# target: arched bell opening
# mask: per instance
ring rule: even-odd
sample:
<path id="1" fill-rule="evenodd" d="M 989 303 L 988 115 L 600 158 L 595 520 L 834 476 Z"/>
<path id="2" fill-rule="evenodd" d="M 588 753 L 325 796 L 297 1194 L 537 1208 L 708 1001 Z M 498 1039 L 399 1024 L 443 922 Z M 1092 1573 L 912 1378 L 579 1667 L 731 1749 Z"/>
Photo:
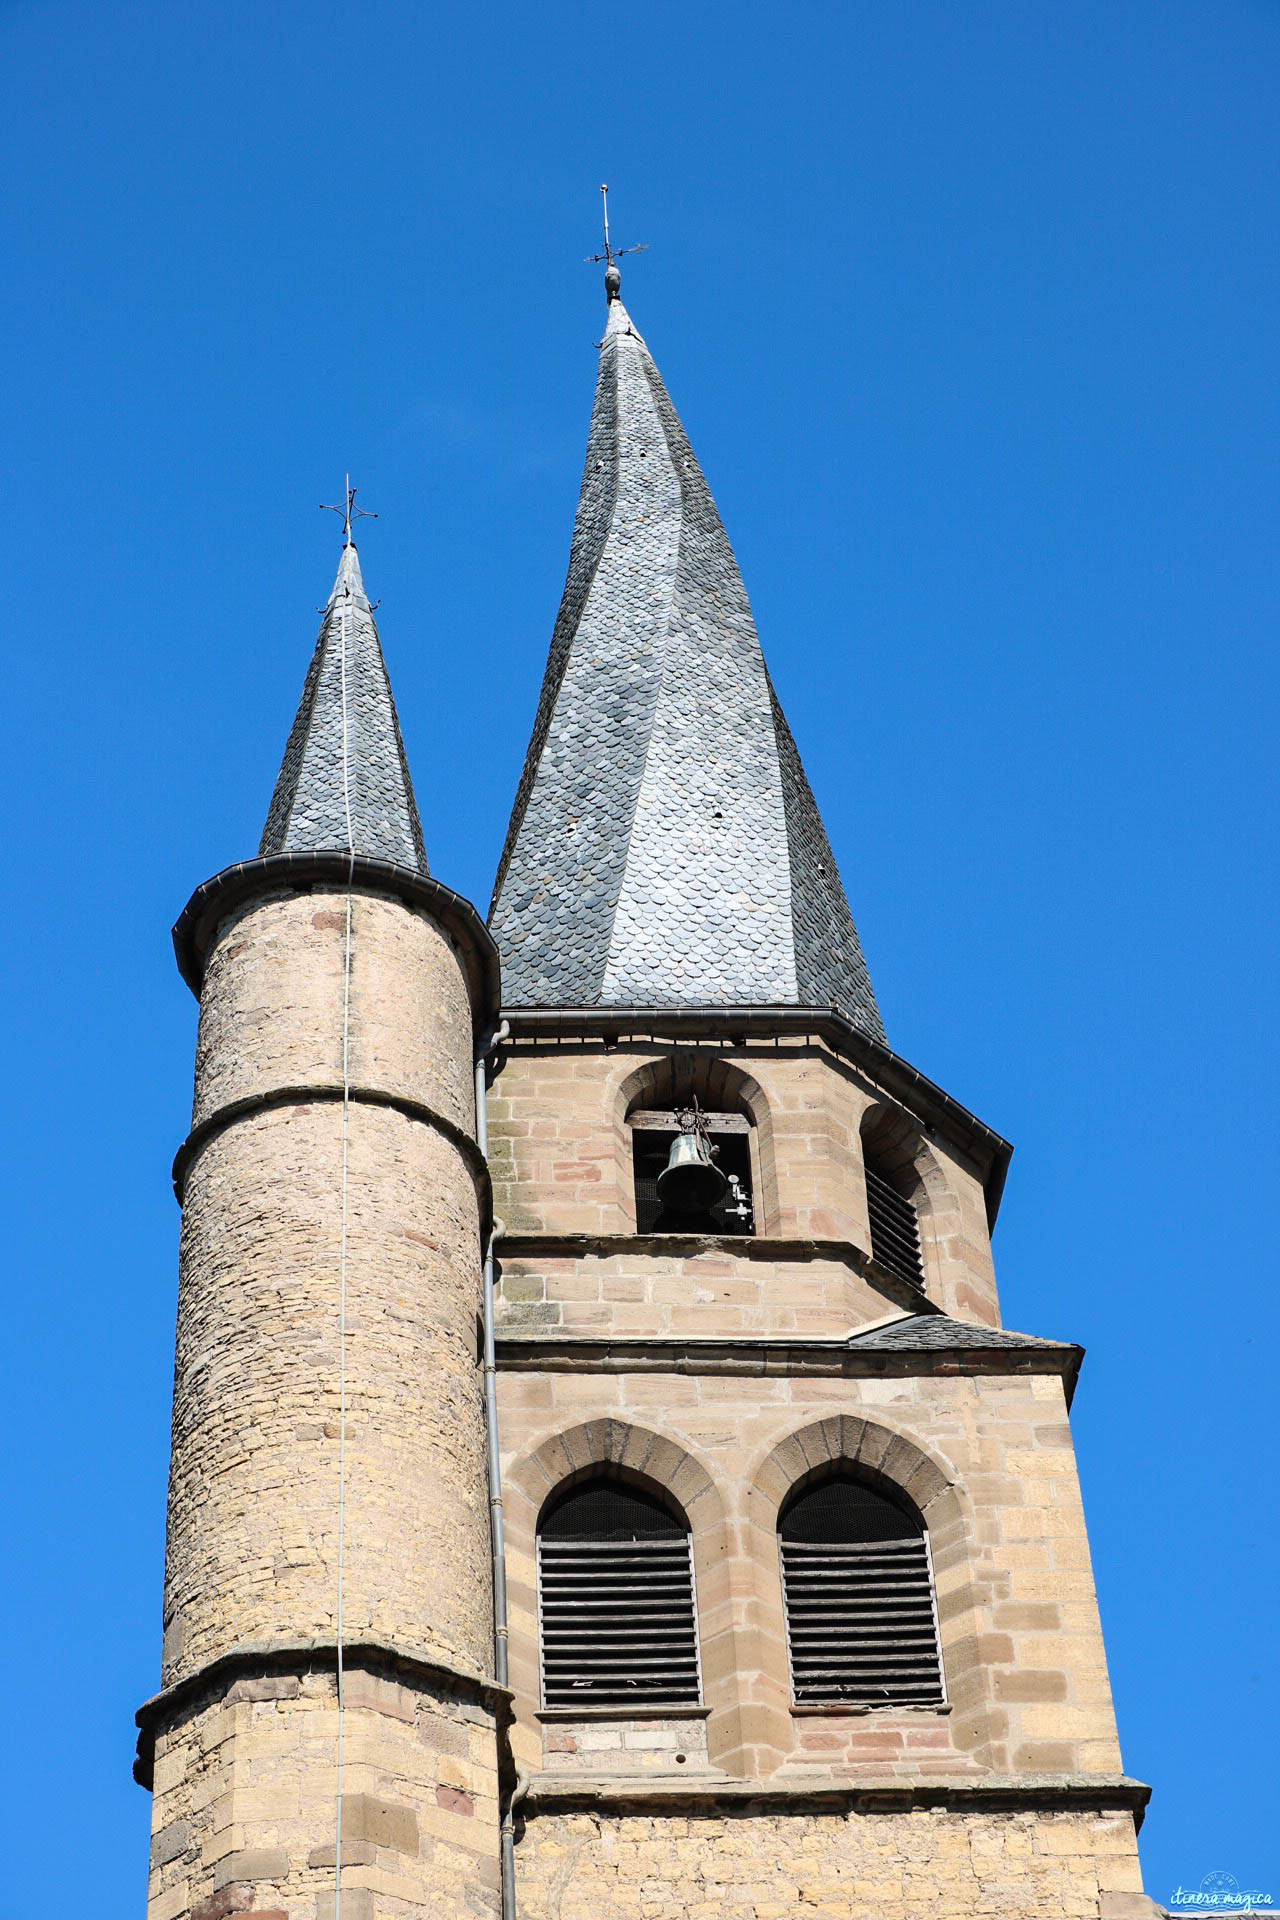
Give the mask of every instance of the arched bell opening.
<path id="1" fill-rule="evenodd" d="M 767 1108 L 757 1083 L 725 1060 L 691 1050 L 670 1055 L 643 1068 L 629 1087 L 625 1123 L 630 1142 L 637 1232 L 748 1235 L 758 1233 L 772 1183 L 767 1136 Z"/>

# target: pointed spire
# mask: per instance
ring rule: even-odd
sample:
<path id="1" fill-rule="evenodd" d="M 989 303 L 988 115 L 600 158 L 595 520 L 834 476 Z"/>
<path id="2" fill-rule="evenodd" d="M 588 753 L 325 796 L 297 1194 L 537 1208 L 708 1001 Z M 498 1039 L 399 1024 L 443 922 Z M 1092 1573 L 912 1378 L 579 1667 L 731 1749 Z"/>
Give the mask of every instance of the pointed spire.
<path id="1" fill-rule="evenodd" d="M 632 324 L 615 285 L 607 285 L 608 311 L 568 576 L 489 917 L 502 954 L 506 1002 L 518 1005 L 832 1005 L 877 1041 L 885 1036 L 861 949 L 818 810 L 768 676 L 741 574 L 707 485 L 647 347 Z"/>
<path id="2" fill-rule="evenodd" d="M 383 859 L 426 876 L 428 866 L 395 706 L 372 611 L 362 579 L 357 549 L 350 539 L 350 490 L 344 547 L 272 799 L 259 851 L 263 855 L 285 852 L 339 851 Z"/>

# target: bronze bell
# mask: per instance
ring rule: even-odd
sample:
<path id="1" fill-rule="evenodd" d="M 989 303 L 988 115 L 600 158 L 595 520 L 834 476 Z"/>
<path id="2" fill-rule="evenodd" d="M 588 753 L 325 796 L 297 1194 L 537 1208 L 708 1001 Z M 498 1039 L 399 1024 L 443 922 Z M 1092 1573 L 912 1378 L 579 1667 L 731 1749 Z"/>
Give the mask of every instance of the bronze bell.
<path id="1" fill-rule="evenodd" d="M 707 1141 L 699 1131 L 689 1131 L 678 1134 L 670 1148 L 667 1166 L 659 1176 L 656 1185 L 658 1197 L 664 1208 L 679 1214 L 704 1213 L 720 1202 L 728 1191 L 728 1179 L 714 1163 Z"/>

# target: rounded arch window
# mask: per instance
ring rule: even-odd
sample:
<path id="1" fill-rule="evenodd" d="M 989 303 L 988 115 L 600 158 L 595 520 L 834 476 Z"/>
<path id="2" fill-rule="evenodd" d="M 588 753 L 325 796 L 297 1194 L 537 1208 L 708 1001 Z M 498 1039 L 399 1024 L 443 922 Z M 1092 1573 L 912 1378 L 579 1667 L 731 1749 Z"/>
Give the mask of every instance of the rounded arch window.
<path id="1" fill-rule="evenodd" d="M 602 1475 L 552 1498 L 538 1528 L 538 1579 L 542 1697 L 546 1708 L 610 1708 L 622 1715 L 636 1707 L 694 1705 L 700 1700 L 700 1673 L 691 1538 L 687 1522 L 655 1493 Z"/>
<path id="2" fill-rule="evenodd" d="M 933 1580 L 927 1530 L 910 1503 L 840 1471 L 798 1493 L 780 1512 L 778 1530 L 793 1698 L 799 1704 L 941 1704 L 944 1695 Z"/>

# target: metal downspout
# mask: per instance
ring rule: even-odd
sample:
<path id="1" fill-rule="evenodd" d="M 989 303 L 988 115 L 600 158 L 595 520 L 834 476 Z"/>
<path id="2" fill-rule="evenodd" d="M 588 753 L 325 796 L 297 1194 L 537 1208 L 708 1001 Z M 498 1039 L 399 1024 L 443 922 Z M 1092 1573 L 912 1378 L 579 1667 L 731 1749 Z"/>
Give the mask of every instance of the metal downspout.
<path id="1" fill-rule="evenodd" d="M 509 1667 L 504 1515 L 501 1482 L 496 1387 L 494 1272 L 493 1242 L 502 1224 L 495 1218 L 485 1247 L 482 1275 L 483 1373 L 487 1455 L 487 1473 L 493 1579 L 495 1677 L 500 1687 L 508 1687 Z M 526 1788 L 520 1774 L 502 1815 L 500 1833 L 501 1920 L 516 1920 L 514 1857 L 514 1809 Z M 475 1066 L 476 1141 L 487 1164 L 486 1059 L 510 1033 L 509 1023 L 504 1020 L 478 1051 Z"/>

